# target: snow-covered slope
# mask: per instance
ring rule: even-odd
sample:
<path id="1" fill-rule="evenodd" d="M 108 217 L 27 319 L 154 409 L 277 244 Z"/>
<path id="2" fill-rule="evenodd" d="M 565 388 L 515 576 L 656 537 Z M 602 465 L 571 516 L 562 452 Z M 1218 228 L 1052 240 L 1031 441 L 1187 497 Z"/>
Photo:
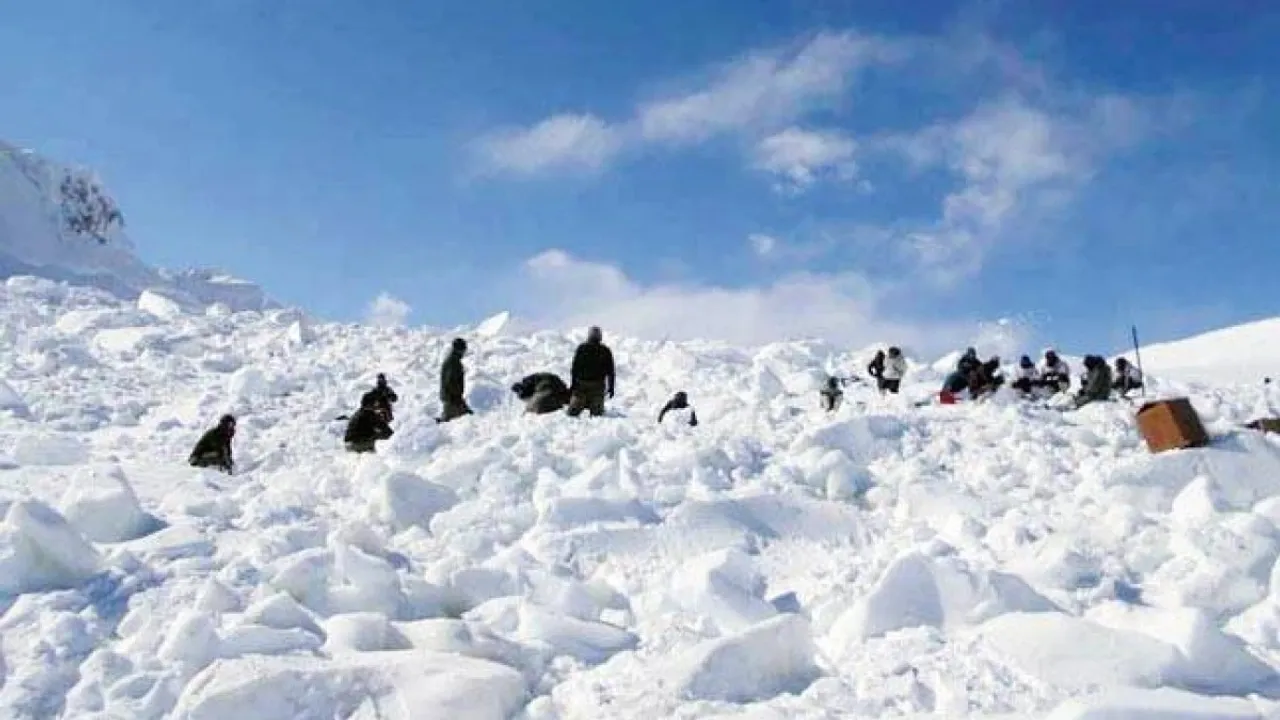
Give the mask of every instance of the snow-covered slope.
<path id="1" fill-rule="evenodd" d="M 1186 380 L 1251 384 L 1262 383 L 1265 378 L 1280 378 L 1280 316 L 1244 324 L 1207 333 L 1183 340 L 1149 346 L 1141 349 L 1144 366 L 1153 372 Z"/>
<path id="2" fill-rule="evenodd" d="M 132 243 L 124 230 L 124 216 L 91 172 L 61 166 L 34 153 L 0 142 L 0 278 L 21 275 L 32 275 L 97 287 L 129 300 L 149 289 L 189 305 L 202 306 L 220 302 L 235 310 L 263 309 L 274 305 L 258 286 L 211 271 L 160 271 L 147 266 L 136 255 Z"/>
<path id="3" fill-rule="evenodd" d="M 711 343 L 657 344 L 609 338 L 619 361 L 618 393 L 607 418 L 528 417 L 514 405 L 507 386 L 533 370 L 566 371 L 575 340 L 562 335 L 493 336 L 496 321 L 469 335 L 468 396 L 478 415 L 436 426 L 436 365 L 451 338 L 402 329 L 308 324 L 291 311 L 193 314 L 150 298 L 126 304 L 102 292 L 14 277 L 0 291 L 0 711 L 16 718 L 352 719 L 859 718 L 906 716 L 1045 718 L 1276 718 L 1280 640 L 1280 443 L 1236 426 L 1271 409 L 1267 388 L 1156 384 L 1152 393 L 1189 392 L 1217 439 L 1211 448 L 1149 456 L 1124 402 L 1066 414 L 1001 396 L 979 405 L 913 407 L 941 378 L 926 362 L 914 365 L 903 398 L 883 399 L 851 387 L 848 404 L 831 416 L 818 411 L 816 385 L 826 371 L 857 369 L 864 361 L 816 344 L 783 344 L 749 352 Z M 339 421 L 382 370 L 399 393 L 395 437 L 371 457 L 343 453 Z M 227 410 L 239 416 L 236 475 L 194 470 L 183 463 L 197 436 Z M 683 388 L 702 420 L 697 429 L 654 422 L 662 401 Z"/>

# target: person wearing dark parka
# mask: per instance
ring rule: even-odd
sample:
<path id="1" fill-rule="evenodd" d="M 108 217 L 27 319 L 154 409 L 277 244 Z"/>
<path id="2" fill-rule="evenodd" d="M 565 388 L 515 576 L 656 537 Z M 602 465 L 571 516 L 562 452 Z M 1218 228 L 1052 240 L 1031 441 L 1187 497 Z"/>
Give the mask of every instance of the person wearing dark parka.
<path id="1" fill-rule="evenodd" d="M 372 393 L 366 393 L 362 398 L 360 408 L 350 417 L 344 438 L 347 450 L 358 453 L 366 453 L 375 452 L 376 441 L 390 438 L 394 433 L 383 416 Z"/>
<path id="2" fill-rule="evenodd" d="M 1085 356 L 1083 361 L 1086 371 L 1082 386 L 1076 397 L 1075 406 L 1079 408 L 1092 402 L 1110 400 L 1112 385 L 1112 373 L 1104 358 L 1094 355 Z"/>
<path id="3" fill-rule="evenodd" d="M 189 465 L 196 467 L 215 467 L 230 475 L 233 471 L 234 465 L 231 445 L 236 429 L 236 419 L 228 414 L 221 417 L 218 425 L 204 433 L 193 449 L 189 457 Z"/>
<path id="4" fill-rule="evenodd" d="M 570 386 L 570 400 L 567 414 L 576 417 L 585 409 L 592 416 L 603 416 L 605 397 L 614 398 L 616 375 L 613 355 L 609 347 L 603 343 L 603 336 L 600 328 L 594 326 L 589 329 L 587 340 L 578 346 L 572 362 Z"/>
<path id="5" fill-rule="evenodd" d="M 437 421 L 443 423 L 473 413 L 465 399 L 465 375 L 462 359 L 467 350 L 467 342 L 461 338 L 455 338 L 452 342 L 450 350 L 442 364 L 440 375 L 440 399 L 442 403 L 442 415 Z"/>

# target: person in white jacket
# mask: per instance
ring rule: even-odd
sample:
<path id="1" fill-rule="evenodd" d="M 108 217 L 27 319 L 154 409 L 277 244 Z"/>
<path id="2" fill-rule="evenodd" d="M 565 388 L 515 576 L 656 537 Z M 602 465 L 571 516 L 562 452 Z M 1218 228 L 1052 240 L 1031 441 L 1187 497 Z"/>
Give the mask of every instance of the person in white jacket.
<path id="1" fill-rule="evenodd" d="M 1115 362 L 1113 389 L 1118 391 L 1123 395 L 1131 390 L 1143 388 L 1143 379 L 1141 371 L 1135 366 L 1128 362 L 1126 358 L 1120 357 Z"/>
<path id="2" fill-rule="evenodd" d="M 899 392 L 901 382 L 905 377 L 907 370 L 906 361 L 899 347 L 890 347 L 885 358 L 884 367 L 880 379 L 881 390 L 895 394 Z"/>
<path id="3" fill-rule="evenodd" d="M 1040 374 L 1029 356 L 1022 355 L 1015 373 L 1015 377 L 1014 381 L 1011 385 L 1012 388 L 1024 394 L 1031 394 L 1040 382 Z"/>
<path id="4" fill-rule="evenodd" d="M 1052 389 L 1058 392 L 1065 392 L 1070 389 L 1070 369 L 1066 362 L 1061 359 L 1053 349 L 1045 351 L 1043 368 L 1040 372 L 1040 386 Z"/>

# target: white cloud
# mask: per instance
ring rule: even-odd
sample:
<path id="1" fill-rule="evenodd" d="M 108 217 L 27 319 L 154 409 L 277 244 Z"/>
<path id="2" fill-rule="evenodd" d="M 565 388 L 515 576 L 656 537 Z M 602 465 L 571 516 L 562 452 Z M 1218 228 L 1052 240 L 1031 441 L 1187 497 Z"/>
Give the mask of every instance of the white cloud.
<path id="1" fill-rule="evenodd" d="M 502 131 L 480 140 L 476 145 L 483 163 L 488 169 L 526 175 L 553 170 L 595 170 L 604 166 L 622 147 L 622 136 L 619 130 L 610 126 L 596 116 L 588 114 L 560 114 L 548 118 L 530 128 Z"/>
<path id="2" fill-rule="evenodd" d="M 748 241 L 752 249 L 757 256 L 766 257 L 772 254 L 778 247 L 780 243 L 775 237 L 765 234 L 753 233 L 748 236 Z"/>
<path id="3" fill-rule="evenodd" d="M 369 305 L 366 314 L 366 321 L 370 324 L 385 327 L 404 326 L 412 309 L 409 304 L 382 291 Z"/>
<path id="4" fill-rule="evenodd" d="M 476 142 L 481 162 L 488 170 L 527 175 L 566 169 L 596 170 L 605 166 L 628 146 L 650 143 L 678 145 L 702 142 L 720 134 L 733 131 L 756 134 L 769 131 L 843 97 L 857 71 L 875 63 L 892 61 L 900 50 L 886 39 L 847 32 L 820 34 L 793 52 L 776 49 L 754 52 L 719 67 L 701 87 L 663 96 L 640 104 L 632 117 L 612 123 L 591 114 L 562 114 L 551 116 L 531 127 L 498 131 Z"/>
<path id="5" fill-rule="evenodd" d="M 777 51 L 757 52 L 724 66 L 706 87 L 690 92 L 656 100 L 641 106 L 638 116 L 641 134 L 646 139 L 667 142 L 699 142 L 721 132 L 762 124 L 785 123 L 845 94 L 852 76 L 861 68 L 893 57 L 892 46 L 883 39 L 846 32 L 818 35 L 792 55 Z"/>
<path id="6" fill-rule="evenodd" d="M 941 199 L 938 219 L 931 225 L 906 235 L 909 252 L 938 280 L 949 284 L 979 271 L 990 248 L 1007 239 L 1007 229 L 1016 220 L 1067 197 L 1093 173 L 1102 156 L 1133 137 L 1140 113 L 1130 104 L 1109 97 L 1089 104 L 1085 109 L 1051 111 L 1035 107 L 1022 99 L 1014 97 L 982 105 L 958 122 L 935 125 L 913 134 L 888 138 L 881 146 L 895 149 L 916 167 L 945 166 L 961 183 Z"/>
<path id="7" fill-rule="evenodd" d="M 812 185 L 821 175 L 829 174 L 841 180 L 851 180 L 857 176 L 857 166 L 853 159 L 857 143 L 841 133 L 832 131 L 810 131 L 791 127 L 763 139 L 756 145 L 754 167 L 781 176 L 786 183 L 782 188 L 802 191 Z"/>
<path id="8" fill-rule="evenodd" d="M 521 323 L 527 327 L 561 329 L 599 324 L 609 332 L 649 339 L 716 339 L 747 346 L 810 336 L 861 348 L 874 342 L 894 342 L 926 353 L 948 350 L 967 341 L 976 331 L 975 323 L 937 323 L 916 321 L 893 314 L 883 289 L 854 273 L 817 274 L 796 272 L 763 286 L 739 288 L 700 284 L 642 284 L 628 277 L 620 268 L 609 264 L 580 260 L 560 250 L 549 250 L 525 261 L 514 300 Z"/>

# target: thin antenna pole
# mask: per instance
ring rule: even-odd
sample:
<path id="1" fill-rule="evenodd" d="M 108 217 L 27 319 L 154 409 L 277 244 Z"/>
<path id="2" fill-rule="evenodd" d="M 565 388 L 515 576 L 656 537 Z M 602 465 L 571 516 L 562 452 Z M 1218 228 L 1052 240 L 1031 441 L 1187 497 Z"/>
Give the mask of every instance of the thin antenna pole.
<path id="1" fill-rule="evenodd" d="M 1132 338 L 1136 360 L 1138 367 L 1139 373 L 1142 379 L 1141 396 L 1146 397 L 1146 383 L 1147 379 L 1143 370 L 1140 351 L 1140 347 L 1136 325 L 1131 325 Z"/>

